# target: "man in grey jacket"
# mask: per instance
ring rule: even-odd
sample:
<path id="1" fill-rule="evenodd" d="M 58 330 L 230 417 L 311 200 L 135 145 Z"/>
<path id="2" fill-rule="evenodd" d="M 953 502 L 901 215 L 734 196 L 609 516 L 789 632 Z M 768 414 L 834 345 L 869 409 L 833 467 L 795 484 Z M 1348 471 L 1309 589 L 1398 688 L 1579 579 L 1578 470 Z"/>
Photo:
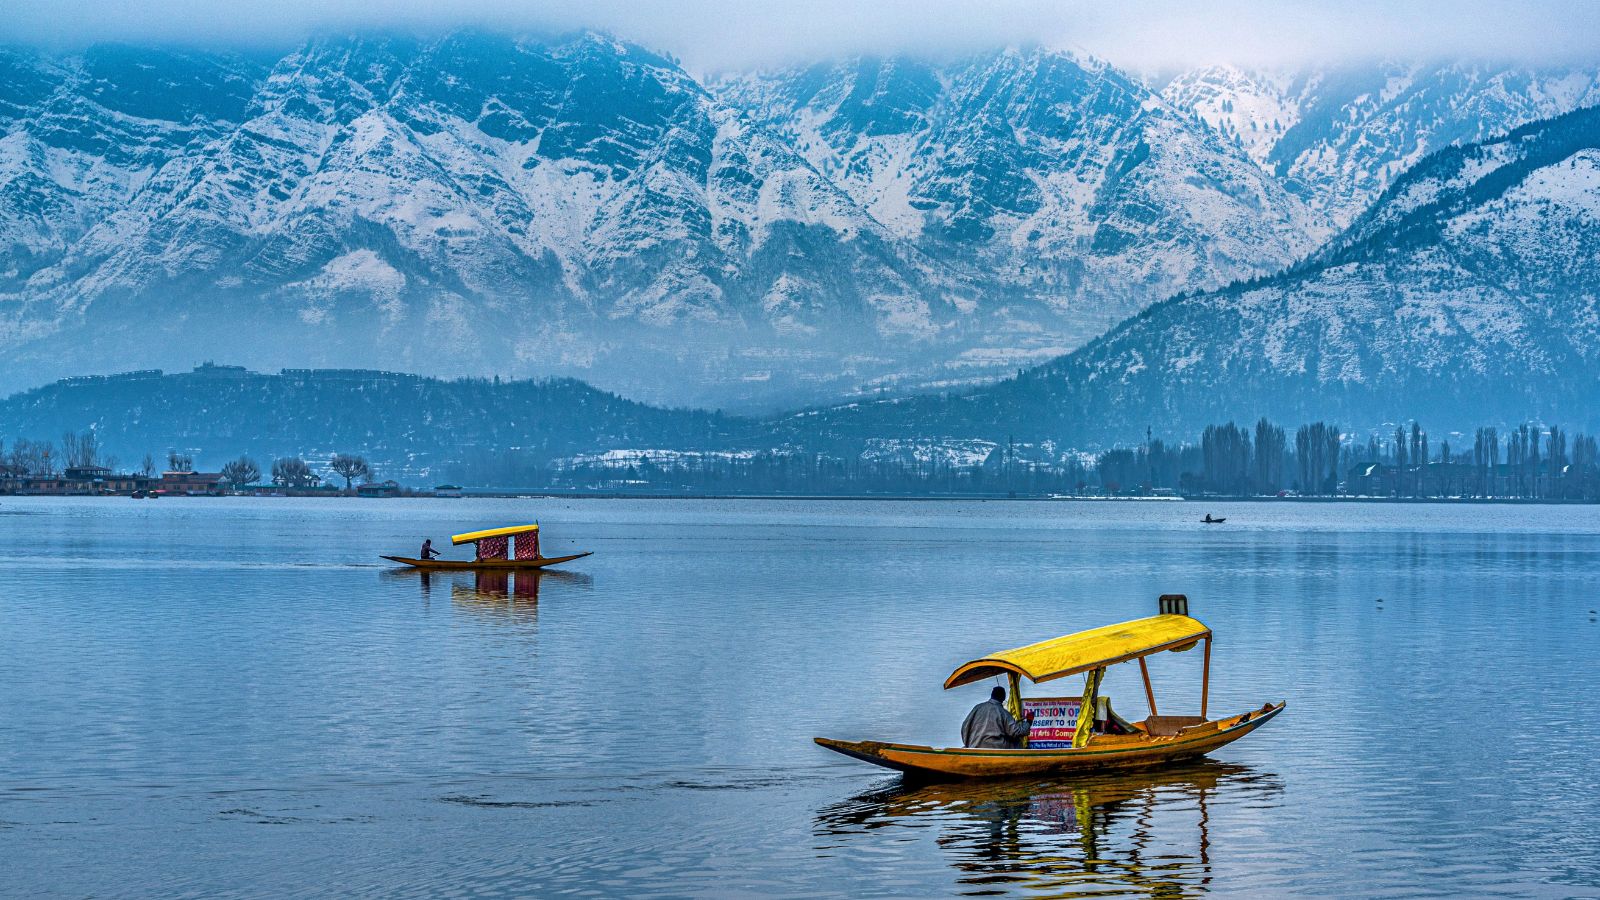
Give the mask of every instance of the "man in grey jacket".
<path id="1" fill-rule="evenodd" d="M 1028 735 L 1031 725 L 1031 712 L 1027 721 L 1019 720 L 1005 708 L 1006 689 L 997 685 L 991 692 L 990 699 L 975 706 L 966 718 L 962 726 L 962 738 L 964 747 L 1003 749 L 1016 749 L 1022 747 L 1022 739 Z"/>

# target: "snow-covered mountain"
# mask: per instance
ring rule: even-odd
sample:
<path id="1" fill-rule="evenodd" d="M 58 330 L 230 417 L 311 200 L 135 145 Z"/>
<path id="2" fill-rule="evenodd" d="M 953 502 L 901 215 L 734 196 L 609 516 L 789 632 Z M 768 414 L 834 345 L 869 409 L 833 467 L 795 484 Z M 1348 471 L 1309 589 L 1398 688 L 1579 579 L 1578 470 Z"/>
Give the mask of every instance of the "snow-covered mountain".
<path id="1" fill-rule="evenodd" d="M 865 59 L 701 82 L 670 58 L 593 33 L 540 40 L 464 32 L 431 39 L 376 35 L 318 39 L 278 57 L 110 46 L 68 55 L 0 49 L 0 359 L 0 391 L 65 375 L 153 367 L 181 369 L 213 356 L 255 367 L 365 367 L 439 374 L 573 375 L 654 403 L 756 406 L 825 399 L 865 388 L 968 385 L 1061 355 L 1157 300 L 1271 275 L 1319 248 L 1428 151 L 1600 99 L 1593 73 L 1395 66 L 1282 76 L 1214 68 L 1169 81 L 1160 92 L 1094 58 L 1017 48 L 948 61 Z M 1594 238 L 1563 231 L 1578 259 Z"/>
<path id="2" fill-rule="evenodd" d="M 1266 417 L 1289 425 L 1321 419 L 1358 430 L 1417 418 L 1438 438 L 1485 423 L 1539 421 L 1591 431 L 1600 426 L 1600 149 L 1600 108 L 1588 108 L 1523 127 L 1505 137 L 1440 151 L 1398 179 L 1373 208 L 1311 260 L 1275 277 L 1163 301 L 1060 360 L 974 392 L 848 404 L 791 416 L 779 430 L 796 442 L 819 433 L 852 439 L 938 436 L 950 439 L 1050 440 L 1071 447 L 1140 442 L 1149 426 L 1161 437 L 1187 438 L 1209 424 Z"/>
<path id="3" fill-rule="evenodd" d="M 463 33 L 430 43 L 401 37 L 315 41 L 260 73 L 230 70 L 217 59 L 181 60 L 202 74 L 143 75 L 171 109 L 129 109 L 93 103 L 92 58 L 53 60 L 13 54 L 7 63 L 31 76 L 6 82 L 6 239 L 15 246 L 5 296 L 5 336 L 36 378 L 63 371 L 172 364 L 239 343 L 250 365 L 359 365 L 453 373 L 576 371 L 656 400 L 704 401 L 731 382 L 777 376 L 832 385 L 914 357 L 920 344 L 956 331 L 953 282 L 780 141 L 743 121 L 669 59 L 592 34 L 546 43 Z M 78 133 L 63 143 L 51 126 L 62 106 L 74 112 Z M 134 76 L 163 68 L 130 54 L 121 63 Z"/>
<path id="4" fill-rule="evenodd" d="M 825 397 L 864 386 L 962 383 L 1056 356 L 1172 290 L 1267 273 L 1313 249 L 1319 222 L 1238 149 L 1120 72 L 1095 61 L 1040 51 L 1002 51 L 950 65 L 866 62 L 727 82 L 710 92 L 669 58 L 592 33 L 541 41 L 465 32 L 431 40 L 381 35 L 316 40 L 277 60 L 115 47 L 60 58 L 19 49 L 1 56 L 0 231 L 0 342 L 16 360 L 4 389 L 74 372 L 190 364 L 250 337 L 231 359 L 253 366 L 370 366 L 439 373 L 574 374 L 652 401 L 716 403 Z"/>
<path id="5" fill-rule="evenodd" d="M 1230 65 L 1211 65 L 1180 74 L 1162 86 L 1161 95 L 1174 106 L 1194 112 L 1247 152 L 1298 197 L 1343 227 L 1368 208 L 1395 178 L 1426 155 L 1454 144 L 1485 140 L 1526 124 L 1600 102 L 1600 68 L 1529 68 L 1470 63 L 1389 62 L 1294 70 L 1253 70 Z"/>
<path id="6" fill-rule="evenodd" d="M 260 61 L 227 54 L 199 54 L 117 46 L 97 46 L 76 57 L 59 59 L 22 48 L 0 48 L 0 292 L 17 290 L 29 274 L 59 261 L 92 227 L 123 209 L 164 166 L 238 128 L 266 67 Z"/>
<path id="7" fill-rule="evenodd" d="M 1532 419 L 1592 428 L 1600 424 L 1600 166 L 1600 109 L 1588 108 L 1520 128 L 1505 137 L 1440 151 L 1408 171 L 1355 224 L 1305 265 L 1270 279 L 1161 303 L 1078 352 L 1006 385 L 1003 406 L 1036 405 L 1061 425 L 1098 419 L 1106 432 L 1134 441 L 1146 421 L 1180 429 L 1264 414 L 1289 423 L 1323 417 L 1365 427 L 1415 416 L 1440 429 Z"/>
<path id="8" fill-rule="evenodd" d="M 1067 313 L 1095 330 L 1177 290 L 1211 287 L 1271 272 L 1309 252 L 1330 229 L 1235 145 L 1116 68 L 1078 54 L 1013 48 L 940 64 L 909 58 L 865 58 L 730 79 L 715 86 L 720 94 L 781 135 L 895 233 L 941 258 L 956 258 L 1001 280 L 1018 295 Z"/>

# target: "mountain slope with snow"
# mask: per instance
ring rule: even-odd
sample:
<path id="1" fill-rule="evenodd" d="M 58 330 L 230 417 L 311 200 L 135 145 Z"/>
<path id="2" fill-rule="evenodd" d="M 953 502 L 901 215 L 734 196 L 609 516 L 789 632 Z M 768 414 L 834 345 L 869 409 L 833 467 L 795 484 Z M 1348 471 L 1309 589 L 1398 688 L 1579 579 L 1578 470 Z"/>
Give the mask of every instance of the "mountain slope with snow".
<path id="1" fill-rule="evenodd" d="M 233 129 L 242 121 L 255 85 L 266 70 L 260 61 L 228 54 L 196 54 L 117 46 L 97 46 L 76 57 L 59 60 L 31 50 L 0 48 L 0 292 L 17 289 L 30 272 L 57 262 L 97 223 L 125 207 L 162 167 Z"/>
<path id="2" fill-rule="evenodd" d="M 1008 50 L 944 69 L 907 61 L 867 77 L 865 67 L 817 69 L 812 92 L 787 78 L 745 81 L 710 92 L 669 58 L 595 34 L 540 40 L 461 32 L 437 39 L 377 36 L 318 39 L 271 63 L 222 55 L 101 48 L 64 58 L 20 50 L 1 56 L 0 235 L 10 247 L 0 281 L 0 341 L 19 361 L 6 388 L 74 372 L 188 365 L 250 333 L 238 361 L 253 366 L 372 366 L 441 373 L 572 374 L 661 403 L 814 399 L 873 385 L 964 383 L 1055 356 L 1171 291 L 1270 271 L 1310 251 L 1319 228 L 1300 203 L 1236 149 L 1111 67 L 1061 54 Z M 830 155 L 793 123 L 827 106 L 815 129 L 844 149 Z M 775 113 L 795 90 L 806 94 L 784 120 Z"/>
<path id="3" fill-rule="evenodd" d="M 1211 423 L 1267 416 L 1288 424 L 1322 418 L 1361 428 L 1416 417 L 1440 433 L 1486 422 L 1540 420 L 1594 430 L 1600 419 L 1600 177 L 1600 109 L 1589 108 L 1526 126 L 1505 137 L 1445 150 L 1427 158 L 1395 182 L 1372 209 L 1313 259 L 1281 275 L 1216 291 L 1187 295 L 1156 305 L 1069 356 L 987 389 L 946 399 L 928 398 L 850 406 L 796 418 L 794 427 L 838 434 L 902 435 L 920 423 L 924 434 L 1047 438 L 1073 445 L 1142 440 L 1147 424 L 1166 435 L 1188 435 Z"/>
<path id="4" fill-rule="evenodd" d="M 966 387 L 1060 356 L 1156 301 L 1270 275 L 1309 256 L 1427 152 L 1599 99 L 1593 73 L 1402 65 L 1279 76 L 1215 68 L 1170 81 L 1160 93 L 1092 57 L 1032 49 L 999 50 L 952 61 L 861 59 L 701 83 L 670 58 L 593 33 L 538 40 L 469 32 L 424 39 L 384 34 L 317 39 L 281 57 L 107 46 L 70 54 L 0 49 L 0 355 L 0 391 L 65 375 L 153 367 L 180 369 L 216 355 L 254 367 L 368 367 L 453 375 L 570 375 L 652 402 L 762 408 L 874 391 Z M 1533 205 L 1482 212 L 1473 229 L 1508 228 Z"/>
<path id="5" fill-rule="evenodd" d="M 462 33 L 432 43 L 403 38 L 323 39 L 277 62 L 232 120 L 216 117 L 203 134 L 127 176 L 127 195 L 82 218 L 87 226 L 56 255 L 38 254 L 5 295 L 11 337 L 31 339 L 34 364 L 55 371 L 90 368 L 104 356 L 132 365 L 171 365 L 247 326 L 253 336 L 244 363 L 382 365 L 440 372 L 604 370 L 605 380 L 659 400 L 707 399 L 701 388 L 766 375 L 831 384 L 855 376 L 858 363 L 881 366 L 950 329 L 954 312 L 939 267 L 905 246 L 783 143 L 747 125 L 668 59 L 594 35 L 544 43 Z M 32 140 L 40 119 L 21 95 L 9 140 Z M 34 219 L 51 220 L 49 203 L 34 199 Z"/>
<path id="6" fill-rule="evenodd" d="M 1163 86 L 1160 94 L 1174 106 L 1194 112 L 1250 154 L 1310 206 L 1344 227 L 1374 202 L 1396 177 L 1427 155 L 1452 145 L 1486 140 L 1523 125 L 1600 102 L 1600 69 L 1507 67 L 1476 63 L 1389 62 L 1287 71 L 1252 70 L 1230 65 L 1206 66 L 1180 75 Z"/>
<path id="7" fill-rule="evenodd" d="M 1060 52 L 1010 49 L 940 64 L 909 58 L 868 58 L 730 79 L 717 85 L 718 92 L 759 122 L 783 135 L 886 226 L 936 256 L 957 256 L 994 275 L 1016 294 L 1103 326 L 1177 290 L 1219 286 L 1232 280 L 1269 273 L 1309 252 L 1327 231 L 1322 222 L 1239 150 L 1117 69 L 1098 61 Z"/>

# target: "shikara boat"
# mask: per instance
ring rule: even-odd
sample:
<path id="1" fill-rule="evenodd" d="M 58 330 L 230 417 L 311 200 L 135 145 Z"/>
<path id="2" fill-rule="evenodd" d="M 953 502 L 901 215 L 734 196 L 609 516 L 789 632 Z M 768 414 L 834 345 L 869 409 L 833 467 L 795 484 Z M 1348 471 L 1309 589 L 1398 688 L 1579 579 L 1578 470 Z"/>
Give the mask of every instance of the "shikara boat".
<path id="1" fill-rule="evenodd" d="M 474 543 L 475 555 L 473 560 L 427 559 L 385 555 L 381 558 L 426 571 L 455 570 L 533 570 L 555 565 L 592 555 L 590 551 L 554 557 L 543 557 L 539 551 L 539 525 L 533 524 L 480 530 L 452 536 L 452 545 Z"/>
<path id="2" fill-rule="evenodd" d="M 815 738 L 819 745 L 854 758 L 928 780 L 1005 777 L 1148 767 L 1199 757 L 1243 737 L 1279 714 L 1286 706 L 1282 701 L 1217 719 L 1207 718 L 1211 630 L 1187 614 L 1187 599 L 1182 595 L 1163 595 L 1160 615 L 1076 633 L 973 660 L 957 668 L 945 681 L 946 690 L 1003 675 L 1009 679 L 1008 706 L 1013 715 L 1022 719 L 1025 700 L 1020 695 L 1021 677 L 1038 684 L 1075 674 L 1086 674 L 1082 698 L 1054 698 L 1057 706 L 1077 709 L 1071 728 L 1042 728 L 1037 718 L 1022 749 L 950 748 L 872 741 L 860 742 Z M 1199 716 L 1159 715 L 1145 658 L 1158 653 L 1188 651 L 1201 642 L 1205 644 Z M 1138 661 L 1151 714 L 1141 722 L 1129 723 L 1117 716 L 1098 691 L 1107 666 Z"/>

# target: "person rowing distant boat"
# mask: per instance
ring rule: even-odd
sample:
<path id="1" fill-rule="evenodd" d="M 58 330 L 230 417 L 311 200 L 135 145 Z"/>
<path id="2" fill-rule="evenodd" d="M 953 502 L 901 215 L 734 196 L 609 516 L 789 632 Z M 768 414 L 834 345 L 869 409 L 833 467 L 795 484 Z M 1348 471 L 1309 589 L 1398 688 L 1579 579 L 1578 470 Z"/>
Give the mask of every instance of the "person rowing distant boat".
<path id="1" fill-rule="evenodd" d="M 539 524 L 531 523 L 468 532 L 451 536 L 453 545 L 474 544 L 475 552 L 471 560 L 444 559 L 433 547 L 431 538 L 425 540 L 420 555 L 416 558 L 386 555 L 382 558 L 407 566 L 427 570 L 533 570 L 564 563 L 591 555 L 590 551 L 547 557 L 541 554 L 539 542 Z"/>

